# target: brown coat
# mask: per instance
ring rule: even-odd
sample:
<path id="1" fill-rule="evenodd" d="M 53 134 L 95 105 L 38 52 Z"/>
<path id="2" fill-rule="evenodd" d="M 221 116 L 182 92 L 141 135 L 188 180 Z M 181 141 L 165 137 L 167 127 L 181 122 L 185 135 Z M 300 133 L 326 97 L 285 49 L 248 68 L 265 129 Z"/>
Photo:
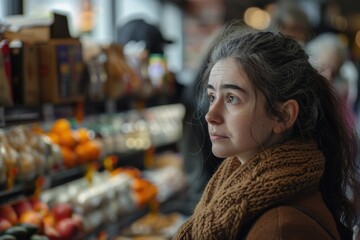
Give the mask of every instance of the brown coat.
<path id="1" fill-rule="evenodd" d="M 288 205 L 297 205 L 311 213 L 336 239 L 340 239 L 336 226 L 335 220 L 329 210 L 326 206 L 319 191 L 309 193 L 285 205 L 270 209 L 258 218 L 250 229 L 245 240 L 304 240 L 302 239 L 311 240 L 329 240 L 333 239 L 320 225 L 309 216 L 297 209 Z"/>

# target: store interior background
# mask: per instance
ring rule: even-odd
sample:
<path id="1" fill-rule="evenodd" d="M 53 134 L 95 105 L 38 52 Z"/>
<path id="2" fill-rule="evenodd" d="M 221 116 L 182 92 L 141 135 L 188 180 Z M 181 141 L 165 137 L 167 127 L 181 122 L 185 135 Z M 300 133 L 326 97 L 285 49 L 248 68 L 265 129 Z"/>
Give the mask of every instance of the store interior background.
<path id="1" fill-rule="evenodd" d="M 175 41 L 173 44 L 166 46 L 165 52 L 168 63 L 170 69 L 178 75 L 177 79 L 182 83 L 187 84 L 191 82 L 211 36 L 225 21 L 236 18 L 244 19 L 245 11 L 253 6 L 271 13 L 276 1 L 272 0 L 210 0 L 206 1 L 188 0 L 113 0 L 109 1 L 91 0 L 80 0 L 76 1 L 66 0 L 59 1 L 53 0 L 5 0 L 0 2 L 0 19 L 10 15 L 21 14 L 29 16 L 44 17 L 49 16 L 49 12 L 53 10 L 62 12 L 68 15 L 69 25 L 73 37 L 80 37 L 104 44 L 116 41 L 116 29 L 130 19 L 139 17 L 159 27 L 164 36 Z M 355 59 L 359 59 L 360 51 L 360 2 L 355 0 L 293 0 L 304 9 L 315 29 L 325 24 L 338 31 L 345 33 L 348 38 L 348 43 Z M 323 8 L 331 3 L 334 7 L 330 12 L 326 13 Z M 267 21 L 268 16 L 261 16 L 265 18 L 256 22 Z M 258 16 L 264 12 L 257 12 Z"/>
<path id="2" fill-rule="evenodd" d="M 173 225 L 167 234 L 171 236 L 184 218 L 171 215 L 149 218 L 148 213 L 159 213 L 159 208 L 165 213 L 176 211 L 189 214 L 189 209 L 180 209 L 185 200 L 183 194 L 188 186 L 195 185 L 202 173 L 181 171 L 186 160 L 179 153 L 179 147 L 182 143 L 185 111 L 191 111 L 195 109 L 185 109 L 180 98 L 171 101 L 156 98 L 152 103 L 144 103 L 132 95 L 126 100 L 127 96 L 118 99 L 104 98 L 100 101 L 79 102 L 51 103 L 42 102 L 34 106 L 0 106 L 0 149 L 2 145 L 1 141 L 4 132 L 10 129 L 10 136 L 14 127 L 43 120 L 44 126 L 50 128 L 52 123 L 60 118 L 85 118 L 92 132 L 99 130 L 98 134 L 106 153 L 119 152 L 119 159 L 110 164 L 113 159 L 103 155 L 99 166 L 87 165 L 73 166 L 54 173 L 40 174 L 18 182 L 10 188 L 4 188 L 8 183 L 0 173 L 0 222 L 2 206 L 14 205 L 21 201 L 18 196 L 32 196 L 36 189 L 37 180 L 45 176 L 45 186 L 42 186 L 43 198 L 50 202 L 65 202 L 73 199 L 76 216 L 80 214 L 86 231 L 76 232 L 78 236 L 70 239 L 123 239 L 115 237 L 126 227 L 141 217 L 147 217 L 141 224 Z M 31 21 L 35 19 L 50 20 L 54 11 L 67 16 L 70 33 L 73 38 L 79 38 L 84 46 L 106 46 L 117 43 L 118 28 L 134 18 L 141 18 L 158 27 L 166 39 L 171 39 L 173 43 L 165 45 L 164 53 L 168 69 L 173 73 L 182 91 L 192 86 L 208 46 L 218 30 L 227 21 L 234 19 L 242 19 L 248 24 L 256 28 L 266 28 L 278 1 L 273 0 L 43 0 L 0 0 L 0 24 L 19 16 Z M 360 0 L 292 0 L 307 13 L 315 35 L 330 30 L 341 35 L 349 50 L 352 62 L 360 71 Z M 113 182 L 104 184 L 105 176 L 93 178 L 91 174 L 104 173 L 110 167 L 104 163 L 121 168 L 128 165 L 137 169 L 126 169 L 131 175 L 146 176 L 158 184 L 157 194 L 160 198 L 161 207 L 152 202 L 154 195 L 153 186 L 137 178 L 138 187 L 144 188 L 134 203 L 128 193 L 130 186 L 127 178 L 117 178 L 119 185 Z M 87 188 L 83 180 L 89 181 L 90 177 L 94 183 L 94 189 L 83 194 L 78 193 Z M 156 158 L 161 166 L 171 165 L 177 168 L 154 169 L 154 153 L 159 154 Z M 148 145 L 153 133 L 145 131 L 144 125 L 154 130 L 156 137 L 153 143 L 155 150 Z M 77 187 L 60 188 L 75 180 Z M 95 184 L 102 197 L 89 196 L 95 192 Z M 188 100 L 196 106 L 196 96 L 192 95 Z M 111 121 L 113 126 L 98 126 L 105 123 L 109 125 L 110 115 L 115 117 Z M 201 164 L 187 166 L 188 168 L 205 167 Z M 96 115 L 83 116 L 84 111 Z M 159 236 L 153 239 L 170 239 Z M 80 201 L 80 195 L 87 200 Z M 2 159 L 0 150 L 0 164 Z M 183 97 L 183 92 L 178 93 Z M 139 173 L 138 169 L 145 172 Z"/>

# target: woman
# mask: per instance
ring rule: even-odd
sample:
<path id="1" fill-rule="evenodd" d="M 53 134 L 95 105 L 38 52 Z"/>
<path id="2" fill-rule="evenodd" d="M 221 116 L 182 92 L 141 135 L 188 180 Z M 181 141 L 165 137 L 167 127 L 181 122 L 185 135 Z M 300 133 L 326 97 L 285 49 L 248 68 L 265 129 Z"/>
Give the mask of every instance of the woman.
<path id="1" fill-rule="evenodd" d="M 308 62 L 308 57 L 300 45 L 294 40 L 278 33 L 245 29 L 243 25 L 233 22 L 224 28 L 212 48 L 204 79 L 210 106 L 205 117 L 207 122 L 214 155 L 221 158 L 226 158 L 210 180 L 193 214 L 179 229 L 174 239 L 341 239 L 339 234 L 349 233 L 343 229 L 352 229 L 356 219 L 354 202 L 346 195 L 348 187 L 353 187 L 357 149 L 355 131 L 349 128 L 342 116 L 341 108 L 336 93 L 327 80 L 319 74 Z"/>

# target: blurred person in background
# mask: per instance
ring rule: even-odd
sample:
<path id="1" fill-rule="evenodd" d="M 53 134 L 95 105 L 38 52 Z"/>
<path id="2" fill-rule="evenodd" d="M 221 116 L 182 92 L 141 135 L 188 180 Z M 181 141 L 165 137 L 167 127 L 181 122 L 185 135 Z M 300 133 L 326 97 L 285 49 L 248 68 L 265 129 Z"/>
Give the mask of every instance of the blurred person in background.
<path id="1" fill-rule="evenodd" d="M 349 58 L 349 53 L 347 48 L 337 34 L 333 33 L 322 33 L 307 43 L 306 48 L 311 64 L 325 77 L 335 86 L 344 104 L 347 114 L 345 115 L 348 119 L 349 123 L 353 125 L 356 124 L 356 117 L 354 107 L 357 96 L 357 79 L 358 77 L 356 68 Z"/>
<path id="2" fill-rule="evenodd" d="M 313 33 L 313 27 L 312 27 L 308 16 L 304 10 L 300 7 L 296 1 L 288 0 L 281 0 L 276 2 L 275 3 L 275 10 L 272 12 L 271 17 L 270 28 L 278 31 L 287 36 L 290 36 L 297 40 L 303 47 L 310 38 Z"/>
<path id="3" fill-rule="evenodd" d="M 343 106 L 343 116 L 345 120 L 355 131 L 359 132 L 359 122 L 358 124 L 355 108 L 355 104 L 358 96 L 358 72 L 354 64 L 349 57 L 349 52 L 346 46 L 342 41 L 337 34 L 329 32 L 327 33 L 322 33 L 306 44 L 306 50 L 309 56 L 309 61 L 318 71 L 322 75 L 334 85 Z M 349 188 L 349 195 L 352 195 L 356 202 L 357 210 L 358 214 L 360 214 L 360 186 L 355 186 L 355 188 Z M 359 232 L 358 225 L 354 227 L 354 233 Z M 359 155 L 358 153 L 357 161 L 356 165 L 359 165 Z M 356 178 L 360 179 L 359 173 Z M 357 139 L 358 145 L 359 143 L 359 139 Z"/>
<path id="4" fill-rule="evenodd" d="M 311 51 L 310 55 L 312 64 L 318 61 L 316 68 L 321 71 L 322 74 L 333 82 L 334 82 L 344 100 L 349 116 L 348 120 L 358 125 L 356 121 L 356 113 L 355 104 L 358 98 L 358 82 L 359 74 L 354 64 L 349 57 L 349 51 L 336 34 L 328 32 L 320 34 L 320 36 L 316 35 L 314 26 L 312 26 L 308 15 L 302 7 L 295 1 L 280 0 L 275 3 L 275 9 L 272 13 L 271 18 L 271 23 L 269 29 L 278 30 L 284 35 L 292 37 L 300 43 L 308 52 Z"/>
<path id="5" fill-rule="evenodd" d="M 144 96 L 153 94 L 154 90 L 159 91 L 168 96 L 162 103 L 177 103 L 181 101 L 181 96 L 184 86 L 177 81 L 175 74 L 168 69 L 167 65 L 167 61 L 165 57 L 165 47 L 175 41 L 165 38 L 157 25 L 149 22 L 142 18 L 135 17 L 135 18 L 129 20 L 117 28 L 117 43 L 123 46 L 123 50 L 129 63 L 137 72 L 144 85 L 143 90 L 143 94 Z M 151 68 L 152 59 L 157 59 L 155 67 Z"/>
<path id="6" fill-rule="evenodd" d="M 141 18 L 136 18 L 131 20 L 120 26 L 117 31 L 118 36 L 117 37 L 117 42 L 124 46 L 130 43 L 134 43 L 143 42 L 145 47 L 149 54 L 164 54 L 164 49 L 167 44 L 172 44 L 174 41 L 164 38 L 164 37 L 158 27 L 154 25 L 149 23 Z"/>

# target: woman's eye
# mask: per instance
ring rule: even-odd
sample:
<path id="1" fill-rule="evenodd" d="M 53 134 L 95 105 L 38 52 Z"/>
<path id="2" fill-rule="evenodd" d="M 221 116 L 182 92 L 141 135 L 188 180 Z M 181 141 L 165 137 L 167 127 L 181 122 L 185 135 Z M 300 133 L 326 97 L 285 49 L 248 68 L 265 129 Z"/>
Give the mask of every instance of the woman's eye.
<path id="1" fill-rule="evenodd" d="M 211 94 L 209 94 L 208 97 L 210 103 L 213 103 L 215 100 L 215 96 Z"/>
<path id="2" fill-rule="evenodd" d="M 226 98 L 226 103 L 231 104 L 235 104 L 239 103 L 239 99 L 233 95 L 228 95 Z"/>

